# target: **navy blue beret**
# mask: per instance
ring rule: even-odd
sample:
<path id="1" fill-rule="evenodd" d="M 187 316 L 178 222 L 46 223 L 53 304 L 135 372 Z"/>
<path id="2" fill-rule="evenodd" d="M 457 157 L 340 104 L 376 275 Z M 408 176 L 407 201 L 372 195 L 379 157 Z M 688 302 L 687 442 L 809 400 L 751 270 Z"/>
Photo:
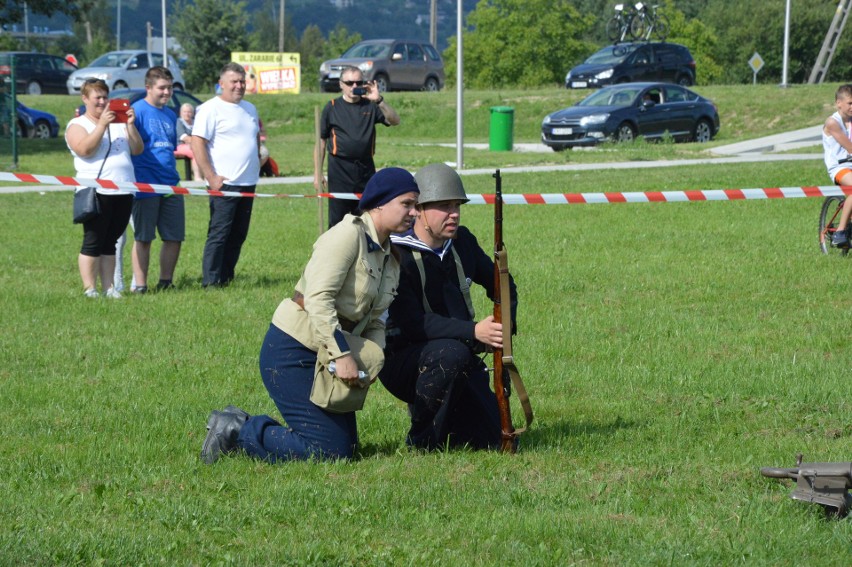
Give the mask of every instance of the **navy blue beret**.
<path id="1" fill-rule="evenodd" d="M 388 167 L 380 170 L 371 177 L 366 186 L 359 201 L 359 209 L 364 211 L 384 205 L 400 195 L 410 192 L 420 193 L 413 175 L 404 169 L 396 167 Z"/>

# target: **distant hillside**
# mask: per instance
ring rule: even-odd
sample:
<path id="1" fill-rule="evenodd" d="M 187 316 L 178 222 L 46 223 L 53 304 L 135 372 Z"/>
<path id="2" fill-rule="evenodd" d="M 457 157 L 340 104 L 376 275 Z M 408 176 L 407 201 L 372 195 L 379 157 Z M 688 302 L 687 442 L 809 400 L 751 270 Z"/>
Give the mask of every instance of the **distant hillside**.
<path id="1" fill-rule="evenodd" d="M 308 25 L 317 25 L 325 35 L 340 23 L 350 32 L 359 33 L 365 38 L 394 37 L 429 38 L 430 0 L 348 0 L 353 6 L 337 8 L 332 0 L 285 0 L 285 15 L 300 35 Z M 161 33 L 161 1 L 121 0 L 121 35 L 122 47 L 144 46 L 146 37 L 145 22 L 151 22 L 156 36 Z M 438 47 L 441 51 L 447 46 L 449 37 L 456 34 L 456 0 L 438 0 Z M 30 30 L 45 28 L 55 30 L 70 29 L 71 25 L 67 18 L 58 16 L 51 18 L 31 16 L 29 20 Z M 253 14 L 258 11 L 267 12 L 272 20 L 277 22 L 280 0 L 247 0 L 247 11 Z M 109 0 L 113 29 L 117 18 L 117 0 Z M 464 0 L 465 14 L 474 9 L 477 0 Z M 171 19 L 175 0 L 167 0 L 167 8 Z M 23 31 L 23 24 L 18 24 L 18 29 Z"/>

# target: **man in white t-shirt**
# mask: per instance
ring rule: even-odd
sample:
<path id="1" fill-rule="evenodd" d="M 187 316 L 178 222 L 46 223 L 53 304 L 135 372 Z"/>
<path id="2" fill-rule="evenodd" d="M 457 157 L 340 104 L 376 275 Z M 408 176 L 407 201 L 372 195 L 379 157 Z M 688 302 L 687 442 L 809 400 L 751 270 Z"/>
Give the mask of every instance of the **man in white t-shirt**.
<path id="1" fill-rule="evenodd" d="M 260 136 L 258 115 L 255 106 L 243 99 L 246 89 L 245 71 L 241 65 L 232 62 L 224 66 L 220 74 L 219 83 L 221 93 L 198 107 L 192 133 L 191 146 L 199 167 L 209 188 L 214 191 L 232 191 L 253 193 L 259 177 L 259 160 Z M 210 216 L 207 239 L 203 254 L 203 287 L 226 285 L 232 280 L 241 249 L 248 233 L 254 199 L 249 197 L 216 197 L 210 196 Z"/>

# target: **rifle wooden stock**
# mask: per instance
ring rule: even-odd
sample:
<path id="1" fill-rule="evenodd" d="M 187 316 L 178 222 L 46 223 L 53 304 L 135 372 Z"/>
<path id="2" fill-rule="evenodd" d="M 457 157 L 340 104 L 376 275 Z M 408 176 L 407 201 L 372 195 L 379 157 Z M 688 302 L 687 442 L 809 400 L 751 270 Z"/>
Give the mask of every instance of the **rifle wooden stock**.
<path id="1" fill-rule="evenodd" d="M 523 383 L 514 362 L 512 351 L 512 328 L 510 282 L 507 257 L 502 234 L 502 182 L 499 169 L 495 173 L 495 204 L 494 221 L 495 225 L 494 250 L 494 306 L 493 315 L 494 321 L 503 324 L 503 348 L 494 349 L 493 382 L 501 421 L 501 451 L 515 453 L 518 446 L 518 437 L 531 424 L 533 417 L 531 406 Z M 522 429 L 515 429 L 513 425 L 509 400 L 511 393 L 511 384 L 513 384 L 525 414 L 526 426 Z M 504 306 L 509 309 L 509 316 L 504 318 L 503 313 Z"/>
<path id="2" fill-rule="evenodd" d="M 503 348 L 495 348 L 493 355 L 493 382 L 499 410 L 501 426 L 501 451 L 515 453 L 517 447 L 516 436 L 511 418 L 511 409 L 509 403 L 510 389 L 503 365 Z M 499 256 L 503 251 L 502 222 L 502 190 L 500 173 L 498 169 L 494 175 L 496 182 L 494 213 L 494 226 L 495 230 L 494 241 L 494 300 L 493 317 L 495 322 L 499 323 L 503 322 L 501 296 L 501 280 Z"/>

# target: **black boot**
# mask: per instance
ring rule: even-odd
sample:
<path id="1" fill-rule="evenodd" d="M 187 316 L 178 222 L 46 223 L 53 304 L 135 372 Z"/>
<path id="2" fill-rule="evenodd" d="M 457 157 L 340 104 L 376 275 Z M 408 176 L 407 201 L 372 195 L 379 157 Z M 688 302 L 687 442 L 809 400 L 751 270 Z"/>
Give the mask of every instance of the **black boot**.
<path id="1" fill-rule="evenodd" d="M 243 425 L 247 420 L 248 415 L 237 408 L 233 408 L 241 413 L 234 413 L 230 411 L 214 411 L 209 415 L 207 426 L 208 431 L 202 447 L 201 460 L 207 464 L 212 464 L 224 453 L 230 453 L 237 448 L 238 435 Z"/>

